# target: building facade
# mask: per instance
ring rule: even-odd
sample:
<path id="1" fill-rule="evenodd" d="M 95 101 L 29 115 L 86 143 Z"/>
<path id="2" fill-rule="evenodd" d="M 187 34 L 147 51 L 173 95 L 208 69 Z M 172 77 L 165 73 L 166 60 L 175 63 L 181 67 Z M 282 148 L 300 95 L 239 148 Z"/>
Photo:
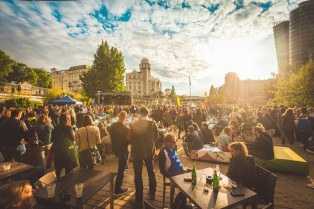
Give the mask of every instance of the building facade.
<path id="1" fill-rule="evenodd" d="M 284 22 L 279 22 L 274 24 L 273 30 L 275 41 L 275 45 L 277 57 L 278 70 L 280 75 L 284 75 L 288 73 L 289 65 L 289 21 L 282 21 Z"/>
<path id="2" fill-rule="evenodd" d="M 144 96 L 153 96 L 160 93 L 162 90 L 162 84 L 159 79 L 155 78 L 151 75 L 151 65 L 148 60 L 147 58 L 143 58 L 140 64 L 139 65 L 140 71 L 133 70 L 132 72 L 128 73 L 126 73 L 126 90 L 130 92 L 132 92 L 134 98 L 141 98 Z"/>
<path id="3" fill-rule="evenodd" d="M 70 92 L 79 92 L 82 88 L 82 83 L 80 79 L 80 75 L 84 72 L 90 69 L 90 67 L 86 65 L 82 65 L 78 66 L 73 66 L 66 70 L 62 70 L 58 71 L 57 70 L 56 68 L 51 69 L 52 87 L 53 88 L 59 88 L 63 91 Z"/>
<path id="4" fill-rule="evenodd" d="M 233 72 L 230 72 L 225 75 L 225 84 L 218 89 L 219 94 L 220 94 L 224 95 L 229 103 L 237 103 L 238 99 L 239 99 L 240 89 L 240 80 L 237 75 L 237 74 Z"/>
<path id="5" fill-rule="evenodd" d="M 248 79 L 243 81 L 239 79 L 236 73 L 230 72 L 225 75 L 225 84 L 218 88 L 218 93 L 224 96 L 228 103 L 239 104 L 257 104 L 259 103 L 264 104 L 267 100 L 269 96 L 271 88 L 273 84 L 274 79 L 260 80 L 254 80 Z"/>
<path id="6" fill-rule="evenodd" d="M 281 70 L 287 63 L 287 53 L 289 56 L 289 65 L 293 67 L 299 67 L 303 65 L 309 61 L 314 59 L 314 0 L 309 0 L 303 2 L 299 4 L 297 8 L 290 12 L 289 16 L 289 20 L 290 21 L 285 21 L 279 24 L 275 24 L 274 29 L 274 34 L 279 72 L 279 76 Z M 287 28 L 287 22 L 289 23 L 289 28 Z M 288 41 L 288 47 L 285 45 Z"/>

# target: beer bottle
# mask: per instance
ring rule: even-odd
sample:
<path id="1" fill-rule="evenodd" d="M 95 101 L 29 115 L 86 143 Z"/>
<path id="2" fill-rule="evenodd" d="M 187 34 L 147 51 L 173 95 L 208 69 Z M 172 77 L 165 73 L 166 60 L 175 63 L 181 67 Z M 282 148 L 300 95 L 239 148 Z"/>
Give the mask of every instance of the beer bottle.
<path id="1" fill-rule="evenodd" d="M 214 169 L 213 182 L 213 190 L 214 192 L 218 192 L 219 190 L 219 181 L 217 173 L 217 171 L 218 170 Z"/>
<path id="2" fill-rule="evenodd" d="M 194 188 L 196 186 L 197 182 L 197 176 L 195 166 L 193 163 L 193 167 L 191 175 L 192 175 L 192 187 Z"/>

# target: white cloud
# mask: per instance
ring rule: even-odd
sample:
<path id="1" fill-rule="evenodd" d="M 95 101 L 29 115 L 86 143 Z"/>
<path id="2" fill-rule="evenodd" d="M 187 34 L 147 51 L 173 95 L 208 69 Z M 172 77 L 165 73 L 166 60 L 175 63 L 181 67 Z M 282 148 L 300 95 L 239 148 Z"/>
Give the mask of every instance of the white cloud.
<path id="1" fill-rule="evenodd" d="M 252 4 L 250 0 L 244 0 L 245 8 L 235 11 L 233 0 L 197 1 L 188 1 L 178 0 L 169 2 L 170 8 L 166 9 L 155 4 L 151 6 L 144 1 L 137 0 L 107 1 L 92 1 L 62 2 L 55 4 L 44 2 L 15 2 L 14 6 L 4 0 L 0 2 L 1 11 L 0 16 L 0 48 L 14 58 L 31 66 L 36 67 L 66 69 L 73 65 L 92 64 L 93 56 L 102 39 L 108 41 L 110 46 L 114 46 L 121 50 L 125 58 L 126 71 L 137 69 L 141 59 L 146 56 L 151 62 L 153 73 L 165 81 L 182 86 L 181 82 L 186 82 L 186 78 L 190 75 L 197 81 L 194 82 L 195 89 L 199 89 L 199 94 L 210 87 L 198 82 L 208 80 L 208 84 L 222 85 L 225 72 L 236 71 L 241 78 L 257 75 L 264 78 L 272 72 L 276 71 L 276 57 L 262 56 L 265 52 L 274 56 L 274 46 L 272 40 L 272 26 L 274 22 L 288 19 L 289 11 L 296 7 L 300 0 L 289 1 L 281 0 L 272 1 L 272 5 L 266 12 L 262 13 L 263 8 Z M 104 4 L 111 15 L 120 16 L 130 10 L 132 18 L 126 22 L 109 22 L 116 26 L 112 32 L 105 31 L 102 25 L 92 14 L 101 9 Z M 221 4 L 213 15 L 205 8 L 217 4 Z M 192 9 L 178 9 L 183 2 L 188 2 Z M 55 11 L 59 12 L 62 18 L 60 23 L 53 15 Z M 261 58 L 265 60 L 268 64 L 263 67 L 260 61 Z M 254 2 L 267 3 L 267 0 L 258 0 Z M 83 28 L 77 27 L 78 24 L 86 24 Z M 260 43 L 265 43 L 263 48 Z M 176 89 L 179 94 L 180 89 Z M 81 34 L 82 30 L 86 32 Z"/>

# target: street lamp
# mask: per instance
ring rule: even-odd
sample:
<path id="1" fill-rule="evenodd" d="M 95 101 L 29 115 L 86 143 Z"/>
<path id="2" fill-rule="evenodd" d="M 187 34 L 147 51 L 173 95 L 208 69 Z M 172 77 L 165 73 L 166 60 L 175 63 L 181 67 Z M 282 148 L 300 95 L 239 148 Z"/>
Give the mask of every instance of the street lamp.
<path id="1" fill-rule="evenodd" d="M 98 99 L 98 106 L 100 103 L 100 95 L 101 91 L 97 91 Z"/>

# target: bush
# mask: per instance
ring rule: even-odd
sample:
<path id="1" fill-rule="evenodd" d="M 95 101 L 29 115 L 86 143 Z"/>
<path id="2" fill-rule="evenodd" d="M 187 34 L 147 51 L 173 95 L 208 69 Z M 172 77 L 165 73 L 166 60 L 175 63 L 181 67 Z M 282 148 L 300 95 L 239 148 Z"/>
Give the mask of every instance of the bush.
<path id="1" fill-rule="evenodd" d="M 18 108 L 22 110 L 24 110 L 28 107 L 36 108 L 42 105 L 40 102 L 33 101 L 27 98 L 23 97 L 15 97 L 13 98 L 8 99 L 4 101 L 3 102 L 3 106 L 5 106 L 7 108 Z"/>

